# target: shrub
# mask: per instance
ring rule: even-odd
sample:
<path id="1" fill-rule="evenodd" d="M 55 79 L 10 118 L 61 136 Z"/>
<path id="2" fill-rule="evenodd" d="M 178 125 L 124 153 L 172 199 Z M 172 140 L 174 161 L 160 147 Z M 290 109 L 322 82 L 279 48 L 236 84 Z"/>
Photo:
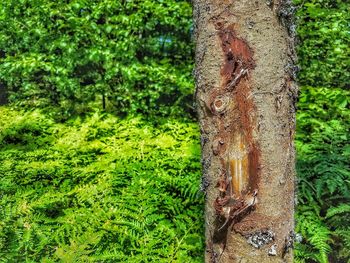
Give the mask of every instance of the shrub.
<path id="1" fill-rule="evenodd" d="M 350 49 L 348 48 L 350 44 L 350 39 L 348 30 L 350 17 L 349 6 L 347 1 L 337 0 L 293 0 L 299 9 L 297 13 L 298 21 L 298 37 L 300 41 L 298 48 L 299 63 L 301 67 L 299 78 L 301 85 L 320 87 L 328 87 L 349 88 L 350 70 Z"/>
<path id="2" fill-rule="evenodd" d="M 116 1 L 110 0 L 87 0 L 65 1 L 33 0 L 7 1 L 0 2 L 0 80 L 8 89 L 11 101 L 23 105 L 42 107 L 53 105 L 69 114 L 89 110 L 93 107 L 106 108 L 119 114 L 136 112 L 149 114 L 166 115 L 182 112 L 191 104 L 193 85 L 191 73 L 193 61 L 193 46 L 191 42 L 191 8 L 189 2 L 176 0 L 164 1 L 142 0 Z"/>

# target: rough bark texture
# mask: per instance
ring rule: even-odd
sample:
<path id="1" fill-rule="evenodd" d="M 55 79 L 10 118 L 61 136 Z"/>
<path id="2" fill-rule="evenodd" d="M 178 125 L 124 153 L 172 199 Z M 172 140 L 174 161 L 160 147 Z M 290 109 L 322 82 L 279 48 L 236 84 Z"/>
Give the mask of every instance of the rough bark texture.
<path id="1" fill-rule="evenodd" d="M 297 89 L 294 83 L 295 54 L 293 45 L 294 27 L 291 20 L 293 13 L 290 1 L 242 0 L 193 0 L 196 43 L 196 93 L 201 131 L 203 175 L 202 187 L 206 194 L 206 262 L 292 262 L 292 255 L 294 220 L 294 180 L 295 176 L 294 159 L 295 102 L 297 95 Z"/>

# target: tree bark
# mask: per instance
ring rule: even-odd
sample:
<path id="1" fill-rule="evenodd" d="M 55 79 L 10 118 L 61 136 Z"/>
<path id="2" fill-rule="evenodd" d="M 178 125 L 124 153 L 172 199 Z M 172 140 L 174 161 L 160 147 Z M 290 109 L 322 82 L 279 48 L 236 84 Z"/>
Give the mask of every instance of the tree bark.
<path id="1" fill-rule="evenodd" d="M 295 103 L 297 96 L 297 88 L 295 84 L 295 65 L 293 10 L 289 0 L 272 1 L 262 0 L 193 0 L 196 46 L 196 96 L 201 133 L 203 176 L 202 187 L 206 194 L 206 243 L 205 262 L 293 262 L 294 216 L 295 151 L 293 145 L 295 126 Z"/>

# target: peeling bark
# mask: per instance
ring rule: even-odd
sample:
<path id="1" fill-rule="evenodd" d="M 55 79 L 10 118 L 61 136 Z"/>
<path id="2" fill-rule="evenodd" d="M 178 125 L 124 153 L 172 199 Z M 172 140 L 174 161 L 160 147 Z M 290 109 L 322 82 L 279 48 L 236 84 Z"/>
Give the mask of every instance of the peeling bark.
<path id="1" fill-rule="evenodd" d="M 196 94 L 201 132 L 203 174 L 202 187 L 206 194 L 206 262 L 292 262 L 292 255 L 294 220 L 294 179 L 295 175 L 294 158 L 295 103 L 297 95 L 294 73 L 296 59 L 294 49 L 294 34 L 292 21 L 293 11 L 290 6 L 290 1 L 206 0 L 193 0 L 196 43 Z"/>

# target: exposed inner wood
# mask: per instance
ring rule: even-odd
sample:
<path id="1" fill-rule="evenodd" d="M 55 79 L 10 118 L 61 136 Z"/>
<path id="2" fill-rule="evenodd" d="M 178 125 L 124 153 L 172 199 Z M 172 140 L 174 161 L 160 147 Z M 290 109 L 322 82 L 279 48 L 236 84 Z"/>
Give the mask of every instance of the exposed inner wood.
<path id="1" fill-rule="evenodd" d="M 249 170 L 248 155 L 246 147 L 243 142 L 241 136 L 236 136 L 237 142 L 233 145 L 232 145 L 235 151 L 229 152 L 229 156 L 228 160 L 229 166 L 229 177 L 232 181 L 231 185 L 233 194 L 238 197 L 242 195 L 242 193 L 248 191 L 249 177 Z"/>

